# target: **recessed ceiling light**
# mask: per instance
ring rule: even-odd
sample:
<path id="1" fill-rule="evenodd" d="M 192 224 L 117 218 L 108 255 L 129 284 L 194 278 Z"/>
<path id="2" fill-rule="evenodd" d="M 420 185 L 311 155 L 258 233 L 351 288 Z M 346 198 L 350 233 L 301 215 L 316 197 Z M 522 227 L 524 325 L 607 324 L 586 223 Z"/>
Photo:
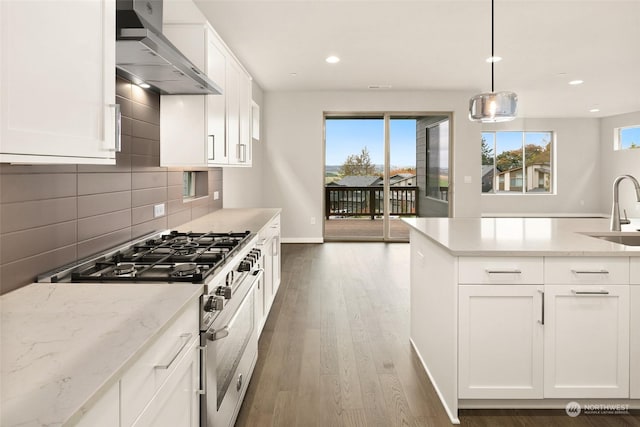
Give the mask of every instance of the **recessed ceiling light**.
<path id="1" fill-rule="evenodd" d="M 598 108 L 593 108 L 588 111 L 592 113 L 600 112 L 600 109 Z"/>
<path id="2" fill-rule="evenodd" d="M 585 82 L 582 80 L 573 80 L 568 83 L 571 85 L 579 85 Z"/>
<path id="3" fill-rule="evenodd" d="M 292 77 L 296 77 L 297 75 L 297 73 L 293 72 L 291 72 L 290 75 Z"/>
<path id="4" fill-rule="evenodd" d="M 146 83 L 139 83 L 138 86 L 142 88 L 146 89 L 150 88 L 150 85 Z"/>
<path id="5" fill-rule="evenodd" d="M 498 62 L 502 60 L 502 57 L 496 56 L 492 56 L 488 58 L 487 57 L 486 62 L 491 63 L 493 63 Z"/>
<path id="6" fill-rule="evenodd" d="M 341 59 L 336 56 L 330 56 L 326 58 L 326 62 L 332 64 L 338 63 L 340 60 Z"/>

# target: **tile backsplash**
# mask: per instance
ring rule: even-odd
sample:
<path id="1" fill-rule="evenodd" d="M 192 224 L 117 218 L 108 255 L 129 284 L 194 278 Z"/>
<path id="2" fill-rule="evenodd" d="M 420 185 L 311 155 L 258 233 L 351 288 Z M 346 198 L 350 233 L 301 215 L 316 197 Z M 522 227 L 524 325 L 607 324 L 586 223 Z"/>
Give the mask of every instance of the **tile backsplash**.
<path id="1" fill-rule="evenodd" d="M 156 230 L 175 228 L 184 223 L 222 207 L 222 198 L 213 201 L 213 192 L 218 191 L 222 196 L 222 168 L 188 169 L 206 171 L 208 178 L 208 196 L 185 203 L 182 199 L 182 169 L 160 167 L 160 96 L 118 77 L 116 83 L 117 102 L 122 106 L 122 151 L 117 154 L 117 164 L 113 166 L 93 165 L 20 165 L 0 164 L 0 294 L 7 292 L 33 282 L 37 275 Z M 161 203 L 165 203 L 165 216 L 153 218 L 153 206 Z"/>

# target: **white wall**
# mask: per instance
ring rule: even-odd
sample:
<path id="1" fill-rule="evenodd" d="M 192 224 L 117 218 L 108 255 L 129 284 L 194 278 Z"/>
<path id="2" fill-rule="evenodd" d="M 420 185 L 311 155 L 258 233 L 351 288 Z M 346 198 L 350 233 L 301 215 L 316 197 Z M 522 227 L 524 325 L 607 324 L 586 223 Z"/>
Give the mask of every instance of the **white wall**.
<path id="1" fill-rule="evenodd" d="M 601 197 L 601 210 L 610 214 L 612 201 L 612 185 L 615 177 L 624 174 L 630 174 L 640 180 L 640 149 L 614 151 L 614 129 L 620 127 L 640 125 L 640 111 L 632 113 L 603 118 L 600 122 L 600 156 L 602 164 L 600 189 Z M 622 182 L 620 186 L 620 210 L 626 209 L 628 217 L 640 218 L 640 203 L 636 202 L 634 191 L 631 182 Z"/>
<path id="2" fill-rule="evenodd" d="M 505 123 L 483 125 L 483 131 L 500 130 L 548 131 L 554 131 L 556 136 L 555 159 L 555 168 L 556 194 L 483 194 L 481 198 L 482 214 L 488 216 L 495 215 L 551 215 L 584 214 L 603 214 L 601 200 L 601 169 L 598 119 L 534 119 L 524 118 Z"/>
<path id="3" fill-rule="evenodd" d="M 385 91 L 367 92 L 265 92 L 263 110 L 265 139 L 261 160 L 264 164 L 261 186 L 263 194 L 261 206 L 282 208 L 282 233 L 284 241 L 315 242 L 322 241 L 324 163 L 323 140 L 323 112 L 423 112 L 428 113 L 453 112 L 453 191 L 450 195 L 453 203 L 454 217 L 472 217 L 480 215 L 480 126 L 467 119 L 468 100 L 473 93 L 444 91 L 400 92 Z M 472 183 L 463 183 L 464 175 L 472 178 Z M 316 221 L 315 225 L 310 224 L 312 216 Z M 227 174 L 225 170 L 225 189 L 227 185 Z"/>

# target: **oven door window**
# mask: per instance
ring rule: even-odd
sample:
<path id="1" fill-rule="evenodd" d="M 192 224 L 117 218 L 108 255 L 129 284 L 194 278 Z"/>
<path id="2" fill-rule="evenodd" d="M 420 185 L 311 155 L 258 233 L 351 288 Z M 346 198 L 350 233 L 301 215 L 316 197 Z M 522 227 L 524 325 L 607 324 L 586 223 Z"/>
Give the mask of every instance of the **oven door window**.
<path id="1" fill-rule="evenodd" d="M 238 309 L 237 315 L 229 325 L 229 335 L 215 344 L 217 359 L 216 368 L 217 390 L 217 408 L 219 409 L 222 403 L 249 341 L 254 333 L 254 298 L 252 289 L 244 300 L 242 304 Z"/>

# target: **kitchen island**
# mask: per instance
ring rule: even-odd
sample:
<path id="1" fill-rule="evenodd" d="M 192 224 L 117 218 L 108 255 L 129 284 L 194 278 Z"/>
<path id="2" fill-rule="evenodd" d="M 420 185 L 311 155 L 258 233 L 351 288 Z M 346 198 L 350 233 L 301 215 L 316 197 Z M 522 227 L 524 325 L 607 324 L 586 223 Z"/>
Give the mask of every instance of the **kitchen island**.
<path id="1" fill-rule="evenodd" d="M 452 422 L 458 424 L 458 408 L 564 408 L 572 400 L 584 405 L 616 405 L 617 411 L 640 407 L 640 300 L 640 247 L 623 245 L 587 235 L 593 234 L 612 239 L 607 219 L 495 218 L 417 218 L 404 220 L 411 226 L 411 302 L 410 335 L 412 344 L 423 364 Z M 624 232 L 625 236 L 636 236 L 640 233 Z"/>
<path id="2" fill-rule="evenodd" d="M 203 291 L 204 284 L 178 283 L 34 283 L 0 297 L 1 381 L 0 406 L 0 426 L 60 426 L 67 425 L 98 426 L 129 425 L 168 382 L 173 373 L 182 369 L 184 381 L 191 381 L 194 392 L 198 387 L 199 361 L 198 338 L 199 298 Z M 196 232 L 246 230 L 260 234 L 271 228 L 278 219 L 279 209 L 221 209 L 177 228 Z M 197 409 L 189 425 L 197 425 Z M 167 368 L 154 366 L 159 361 L 167 363 Z M 277 280 L 273 285 L 275 291 L 279 282 L 279 264 Z M 279 246 L 279 225 L 278 221 L 278 240 L 272 239 Z M 190 392 L 190 399 L 197 395 Z"/>

